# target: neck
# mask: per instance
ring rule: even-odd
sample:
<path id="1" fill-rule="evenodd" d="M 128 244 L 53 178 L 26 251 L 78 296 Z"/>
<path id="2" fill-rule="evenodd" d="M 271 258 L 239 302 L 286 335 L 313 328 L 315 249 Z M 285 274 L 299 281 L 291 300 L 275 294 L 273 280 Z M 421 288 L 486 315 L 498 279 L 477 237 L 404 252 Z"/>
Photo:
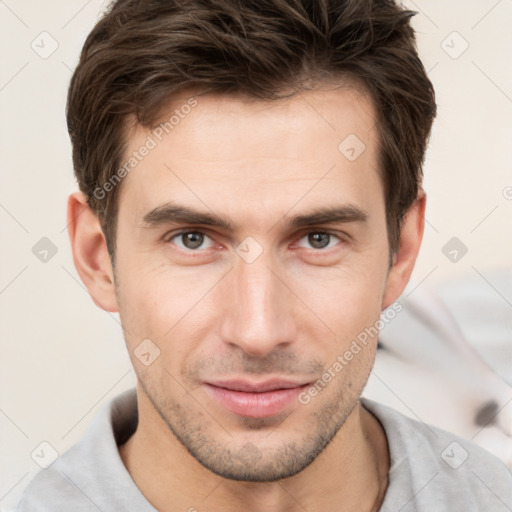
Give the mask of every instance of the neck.
<path id="1" fill-rule="evenodd" d="M 139 423 L 136 431 L 126 444 L 120 446 L 119 451 L 124 464 L 138 488 L 150 503 L 161 512 L 190 511 L 207 509 L 213 512 L 234 512 L 242 509 L 248 512 L 264 510 L 271 512 L 320 511 L 377 511 L 384 497 L 389 467 L 389 454 L 385 432 L 376 418 L 358 403 L 334 438 L 311 464 L 299 473 L 291 477 L 272 482 L 244 482 L 225 479 L 213 473 L 200 464 L 179 442 L 165 424 L 144 394 L 138 390 Z"/>

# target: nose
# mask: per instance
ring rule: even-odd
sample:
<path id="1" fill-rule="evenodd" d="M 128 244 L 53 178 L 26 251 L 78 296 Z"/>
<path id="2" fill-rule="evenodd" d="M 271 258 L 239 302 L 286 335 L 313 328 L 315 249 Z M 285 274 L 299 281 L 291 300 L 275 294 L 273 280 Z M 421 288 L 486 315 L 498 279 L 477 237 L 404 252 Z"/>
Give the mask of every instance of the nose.
<path id="1" fill-rule="evenodd" d="M 256 261 L 249 263 L 236 256 L 234 267 L 223 282 L 224 305 L 222 309 L 223 314 L 220 331 L 221 338 L 226 343 L 237 346 L 244 350 L 247 354 L 258 357 L 264 357 L 278 347 L 282 348 L 292 343 L 296 336 L 296 316 L 293 311 L 296 306 L 293 300 L 293 294 L 287 286 L 285 281 L 273 267 L 270 256 L 263 252 Z"/>

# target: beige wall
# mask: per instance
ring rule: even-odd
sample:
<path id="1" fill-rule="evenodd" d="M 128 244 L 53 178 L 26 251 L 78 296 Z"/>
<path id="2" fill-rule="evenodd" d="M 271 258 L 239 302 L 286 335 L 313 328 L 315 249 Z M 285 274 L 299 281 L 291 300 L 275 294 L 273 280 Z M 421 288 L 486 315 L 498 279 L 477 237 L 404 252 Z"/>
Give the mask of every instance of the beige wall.
<path id="1" fill-rule="evenodd" d="M 29 454 L 43 441 L 47 441 L 61 453 L 81 436 L 101 404 L 135 382 L 116 316 L 96 309 L 75 272 L 67 240 L 65 211 L 67 195 L 75 189 L 64 112 L 67 85 L 85 37 L 98 17 L 102 2 L 81 0 L 7 0 L 0 2 L 1 66 L 0 70 L 1 158 L 0 217 L 1 234 L 0 259 L 1 356 L 0 361 L 0 429 L 1 433 L 0 505 L 6 510 L 38 467 Z M 512 3 L 508 0 L 418 0 L 403 3 L 421 13 L 415 19 L 421 55 L 437 90 L 439 111 L 425 167 L 425 187 L 428 197 L 424 243 L 409 288 L 477 271 L 484 276 L 493 269 L 512 266 L 512 168 L 510 154 L 512 143 Z M 455 264 L 443 254 L 442 247 L 454 236 L 467 245 L 468 253 Z M 31 249 L 43 237 L 50 239 L 58 251 L 46 264 L 37 259 Z M 47 59 L 41 58 L 31 47 L 32 40 L 40 52 L 51 51 L 52 40 L 40 32 L 47 31 L 59 46 Z"/>

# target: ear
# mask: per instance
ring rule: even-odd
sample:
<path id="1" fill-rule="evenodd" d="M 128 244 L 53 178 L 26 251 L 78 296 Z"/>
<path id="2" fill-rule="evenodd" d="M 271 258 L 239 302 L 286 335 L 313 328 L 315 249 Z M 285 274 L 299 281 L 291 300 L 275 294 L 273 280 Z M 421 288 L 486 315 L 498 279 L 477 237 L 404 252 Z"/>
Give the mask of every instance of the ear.
<path id="1" fill-rule="evenodd" d="M 118 306 L 115 291 L 113 270 L 104 235 L 98 217 L 88 205 L 86 196 L 80 191 L 69 195 L 67 212 L 68 230 L 75 266 L 82 281 L 87 288 L 95 304 L 102 309 L 111 312 L 118 312 Z"/>
<path id="2" fill-rule="evenodd" d="M 426 194 L 421 187 L 417 198 L 404 216 L 400 237 L 400 242 L 398 252 L 394 255 L 393 264 L 388 274 L 382 305 L 382 310 L 391 305 L 403 292 L 411 276 L 421 244 L 423 236 L 425 221 Z"/>

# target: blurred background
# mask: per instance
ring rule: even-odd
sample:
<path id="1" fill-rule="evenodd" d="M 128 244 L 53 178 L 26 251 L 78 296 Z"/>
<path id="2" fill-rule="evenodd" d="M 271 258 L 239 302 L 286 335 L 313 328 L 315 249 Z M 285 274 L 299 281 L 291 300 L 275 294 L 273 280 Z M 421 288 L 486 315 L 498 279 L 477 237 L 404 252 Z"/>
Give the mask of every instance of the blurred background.
<path id="1" fill-rule="evenodd" d="M 1 151 L 0 226 L 2 243 L 0 247 L 0 429 L 3 441 L 0 447 L 0 510 L 9 510 L 34 473 L 40 469 L 33 455 L 45 441 L 59 454 L 81 437 L 102 404 L 136 383 L 125 348 L 118 317 L 96 308 L 74 269 L 66 228 L 66 198 L 76 188 L 64 115 L 67 87 L 85 37 L 109 3 L 96 0 L 0 0 L 1 67 L 0 72 Z M 433 365 L 422 368 L 413 349 L 411 358 L 401 358 L 399 352 L 388 349 L 405 331 L 412 345 L 431 347 L 437 356 L 458 362 L 454 351 L 443 352 L 443 335 L 431 324 L 406 305 L 426 289 L 438 295 L 468 344 L 500 379 L 493 381 L 485 371 L 474 375 L 475 386 L 483 379 L 491 401 L 495 391 L 502 420 L 509 412 L 507 397 L 512 401 L 512 228 L 512 31 L 512 2 L 508 0 L 417 0 L 401 2 L 418 13 L 414 20 L 421 57 L 436 89 L 439 110 L 424 168 L 427 197 L 426 224 L 422 249 L 404 298 L 405 310 L 381 332 L 385 348 L 381 351 L 364 395 L 388 404 L 419 421 L 437 425 L 483 444 L 507 461 L 512 451 L 506 427 L 473 424 L 474 404 L 464 405 L 473 392 L 463 377 L 473 370 L 462 361 L 455 371 Z"/>

